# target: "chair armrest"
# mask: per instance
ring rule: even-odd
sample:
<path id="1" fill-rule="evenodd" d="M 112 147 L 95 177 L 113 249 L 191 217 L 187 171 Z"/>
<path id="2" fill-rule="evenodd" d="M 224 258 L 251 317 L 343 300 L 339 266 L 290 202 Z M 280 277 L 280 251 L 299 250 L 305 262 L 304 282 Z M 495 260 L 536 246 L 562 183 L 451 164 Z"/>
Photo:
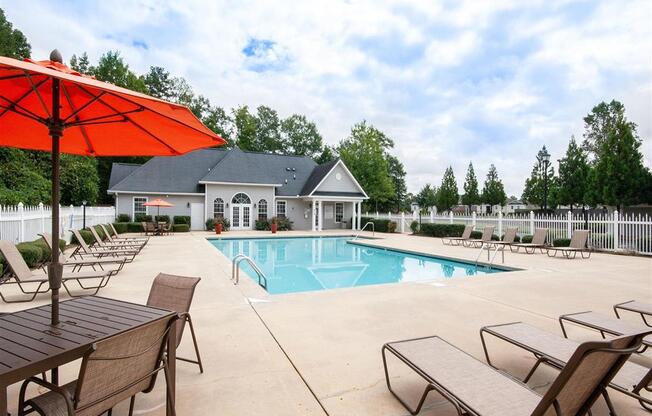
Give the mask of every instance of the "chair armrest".
<path id="1" fill-rule="evenodd" d="M 19 409 L 24 409 L 25 395 L 26 389 L 29 383 L 32 382 L 48 389 L 53 392 L 62 396 L 66 404 L 67 412 L 69 416 L 74 416 L 75 412 L 74 410 L 73 399 L 70 395 L 69 392 L 59 386 L 36 377 L 31 377 L 26 380 L 22 384 L 20 389 L 19 402 Z"/>

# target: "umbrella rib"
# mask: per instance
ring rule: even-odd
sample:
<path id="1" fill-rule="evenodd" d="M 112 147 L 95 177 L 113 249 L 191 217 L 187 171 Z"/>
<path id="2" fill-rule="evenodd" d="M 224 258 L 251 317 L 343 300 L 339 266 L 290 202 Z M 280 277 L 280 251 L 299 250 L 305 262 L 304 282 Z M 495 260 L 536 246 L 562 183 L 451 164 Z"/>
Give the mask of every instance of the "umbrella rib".
<path id="1" fill-rule="evenodd" d="M 68 102 L 70 107 L 74 112 L 72 113 L 77 121 L 79 118 L 77 115 L 80 110 L 76 110 L 65 85 L 62 85 L 62 89 L 65 97 Z M 82 135 L 86 143 L 88 148 L 88 152 L 91 154 L 95 154 L 95 151 L 84 126 L 79 126 Z"/>
<path id="2" fill-rule="evenodd" d="M 0 95 L 0 99 L 2 99 L 10 103 L 10 106 L 5 109 L 1 114 L 0 112 L 0 118 L 9 111 L 15 111 L 15 108 L 18 108 L 24 112 L 31 115 L 35 119 L 43 124 L 47 124 L 47 120 L 41 117 L 35 113 L 21 105 L 18 103 L 21 101 L 34 91 L 30 90 L 24 94 L 18 100 L 14 101 L 4 96 Z"/>
<path id="3" fill-rule="evenodd" d="M 11 111 L 16 114 L 30 119 L 42 124 L 46 124 L 46 121 L 40 118 L 34 116 L 28 113 L 25 113 L 21 111 L 18 111 L 14 108 L 6 106 L 0 104 L 0 108 L 6 110 L 5 112 L 10 111 Z"/>
<path id="4" fill-rule="evenodd" d="M 87 102 L 80 107 L 63 120 L 64 124 L 69 118 L 75 117 L 79 122 L 79 118 L 77 116 L 80 112 L 97 100 L 107 92 L 103 91 L 102 92 L 102 93 L 96 96 L 92 99 Z M 71 106 L 72 108 L 72 102 L 71 104 L 70 102 Z"/>
<path id="5" fill-rule="evenodd" d="M 102 116 L 94 117 L 83 120 L 79 120 L 75 122 L 66 123 L 66 126 L 74 126 L 90 124 L 99 124 L 98 121 L 113 117 L 120 117 L 120 120 L 115 120 L 103 121 L 102 123 L 122 122 L 127 121 L 125 115 L 137 112 L 144 111 L 143 107 L 136 109 L 120 113 L 110 114 Z"/>
<path id="6" fill-rule="evenodd" d="M 51 118 L 51 115 L 44 101 L 34 83 L 32 79 L 30 73 L 25 70 L 24 72 L 27 79 L 32 89 L 36 94 L 44 109 L 49 118 Z"/>

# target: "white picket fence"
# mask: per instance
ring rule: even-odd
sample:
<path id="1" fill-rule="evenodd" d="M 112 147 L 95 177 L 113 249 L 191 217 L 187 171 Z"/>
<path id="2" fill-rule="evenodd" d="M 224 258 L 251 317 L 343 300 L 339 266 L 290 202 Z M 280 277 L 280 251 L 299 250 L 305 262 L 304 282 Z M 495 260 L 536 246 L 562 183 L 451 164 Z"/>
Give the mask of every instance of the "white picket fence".
<path id="1" fill-rule="evenodd" d="M 454 223 L 474 226 L 476 230 L 482 230 L 487 224 L 495 227 L 494 233 L 501 236 L 508 227 L 517 227 L 519 235 L 533 235 L 535 228 L 548 228 L 548 242 L 560 238 L 571 238 L 574 229 L 586 229 L 590 230 L 589 244 L 592 248 L 611 251 L 632 252 L 643 254 L 652 255 L 652 218 L 647 215 L 621 215 L 616 211 L 609 214 L 589 214 L 585 220 L 584 215 L 573 215 L 570 211 L 562 215 L 536 215 L 532 211 L 528 214 L 504 214 L 500 212 L 494 215 L 458 214 L 450 213 L 446 215 L 431 213 L 420 216 L 421 223 Z M 363 216 L 379 219 L 389 219 L 397 223 L 397 231 L 404 233 L 411 233 L 410 226 L 411 221 L 419 221 L 419 213 L 367 213 Z"/>
<path id="2" fill-rule="evenodd" d="M 38 239 L 38 234 L 44 232 L 51 232 L 52 220 L 51 207 L 40 204 L 36 206 L 25 206 L 21 202 L 16 206 L 0 206 L 0 239 L 16 243 Z M 71 237 L 70 229 L 82 229 L 84 222 L 84 206 L 60 206 L 60 231 L 62 238 L 69 242 Z M 86 206 L 85 219 L 86 226 L 104 223 L 113 222 L 115 218 L 115 207 L 102 207 Z"/>

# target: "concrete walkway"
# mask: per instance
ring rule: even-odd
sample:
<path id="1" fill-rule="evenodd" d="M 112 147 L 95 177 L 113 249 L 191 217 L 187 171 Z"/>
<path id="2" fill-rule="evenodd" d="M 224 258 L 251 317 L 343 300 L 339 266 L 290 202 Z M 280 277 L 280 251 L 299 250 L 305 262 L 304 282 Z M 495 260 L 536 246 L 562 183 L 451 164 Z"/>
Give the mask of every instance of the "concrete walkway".
<path id="1" fill-rule="evenodd" d="M 202 277 L 191 311 L 196 327 L 206 372 L 200 375 L 196 366 L 179 361 L 177 379 L 177 414 L 182 415 L 324 415 L 403 415 L 408 414 L 386 389 L 379 348 L 387 341 L 437 334 L 479 358 L 483 357 L 478 331 L 480 326 L 515 321 L 523 321 L 560 334 L 557 318 L 560 314 L 588 310 L 611 314 L 611 304 L 633 299 L 652 302 L 652 258 L 595 254 L 588 260 L 549 259 L 544 255 L 506 254 L 506 265 L 526 270 L 435 282 L 403 283 L 271 296 L 246 277 L 237 287 L 230 282 L 231 263 L 205 239 L 210 233 L 192 233 L 153 238 L 134 263 L 128 265 L 100 295 L 144 304 L 153 278 L 159 272 Z M 383 235 L 381 240 L 364 240 L 368 244 L 474 260 L 478 250 L 443 246 L 440 239 L 403 235 Z M 493 341 L 489 346 L 496 363 L 515 375 L 523 376 L 534 361 L 526 353 Z M 163 415 L 163 383 L 159 382 L 154 392 L 139 395 L 136 402 L 137 415 Z M 415 398 L 422 388 L 419 380 L 392 364 L 398 388 Z M 614 392 L 610 395 L 622 415 L 648 414 L 632 399 Z M 454 409 L 433 393 L 423 415 L 454 415 Z M 543 392 L 556 373 L 549 369 L 540 369 L 529 385 Z M 597 334 L 573 327 L 570 336 L 577 340 L 595 338 Z M 63 381 L 76 377 L 78 364 L 74 363 L 62 369 Z M 192 356 L 192 345 L 189 336 L 180 346 L 179 356 Z M 32 304 L 0 304 L 0 312 L 22 309 Z M 16 406 L 19 384 L 10 389 L 10 407 Z M 599 402 L 594 415 L 608 414 Z M 122 404 L 113 415 L 126 414 L 126 404 Z M 38 298 L 33 305 L 49 302 L 46 294 Z M 229 236 L 258 234 L 231 232 Z M 294 232 L 280 236 L 310 234 Z M 651 365 L 649 355 L 642 360 Z"/>

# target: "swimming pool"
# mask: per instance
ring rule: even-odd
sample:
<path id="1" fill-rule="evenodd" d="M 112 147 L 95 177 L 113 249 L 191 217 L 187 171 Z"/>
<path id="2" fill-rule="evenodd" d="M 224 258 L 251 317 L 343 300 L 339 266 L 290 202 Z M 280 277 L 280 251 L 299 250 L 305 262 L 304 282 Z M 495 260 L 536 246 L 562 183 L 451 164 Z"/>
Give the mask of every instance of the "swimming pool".
<path id="1" fill-rule="evenodd" d="M 295 237 L 291 238 L 235 238 L 209 239 L 210 243 L 231 260 L 240 253 L 252 258 L 267 277 L 267 291 L 272 294 L 332 289 L 338 288 L 401 282 L 440 280 L 444 281 L 455 278 L 465 278 L 503 271 L 499 269 L 490 269 L 463 262 L 390 250 L 374 248 L 358 244 L 346 243 L 353 237 Z M 241 262 L 242 271 L 252 278 L 255 274 L 248 264 Z"/>

